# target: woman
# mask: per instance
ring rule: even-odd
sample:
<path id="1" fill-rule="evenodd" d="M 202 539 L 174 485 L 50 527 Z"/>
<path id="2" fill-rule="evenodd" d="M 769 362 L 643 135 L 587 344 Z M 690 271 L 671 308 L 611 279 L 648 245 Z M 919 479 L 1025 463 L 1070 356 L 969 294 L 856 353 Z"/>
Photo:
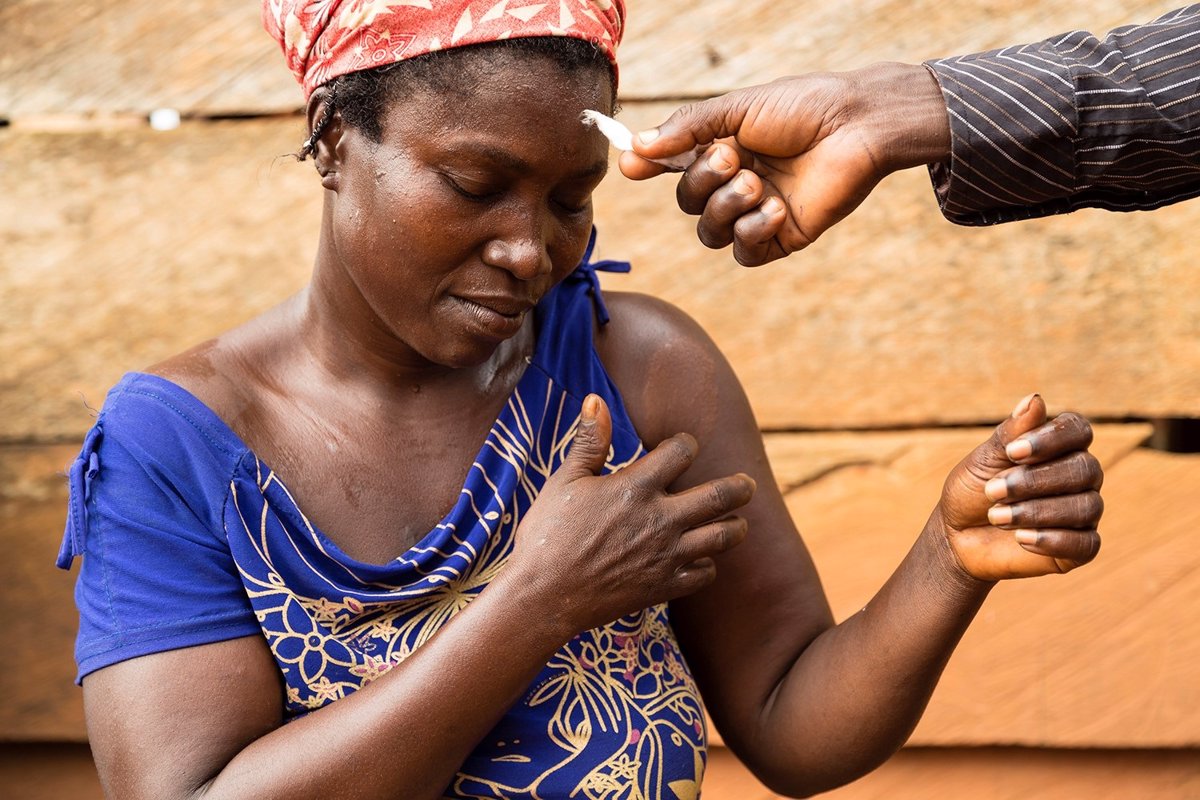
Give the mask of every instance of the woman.
<path id="1" fill-rule="evenodd" d="M 815 570 L 776 490 L 751 411 L 730 368 L 701 330 L 677 310 L 649 297 L 600 294 L 594 283 L 590 194 L 607 169 L 604 139 L 578 122 L 584 108 L 612 112 L 623 5 L 604 1 L 509 8 L 507 3 L 266 2 L 263 13 L 307 91 L 311 154 L 326 195 L 312 282 L 302 293 L 239 328 L 114 387 L 72 473 L 72 506 L 61 564 L 81 553 L 79 658 L 91 744 L 111 798 L 697 797 L 706 755 L 700 695 L 729 745 L 774 789 L 806 794 L 848 781 L 881 763 L 910 733 L 951 650 L 996 579 L 1064 571 L 1095 556 L 1100 474 L 1086 421 L 1069 414 L 1047 424 L 1044 403 L 1033 395 L 956 469 L 912 551 L 867 609 L 835 627 Z"/>

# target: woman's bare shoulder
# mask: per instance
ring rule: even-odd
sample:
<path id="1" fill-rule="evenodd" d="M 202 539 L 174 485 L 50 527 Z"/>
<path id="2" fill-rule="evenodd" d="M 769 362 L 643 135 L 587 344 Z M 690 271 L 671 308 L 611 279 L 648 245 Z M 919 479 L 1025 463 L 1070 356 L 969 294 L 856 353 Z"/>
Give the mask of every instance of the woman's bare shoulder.
<path id="1" fill-rule="evenodd" d="M 238 326 L 146 368 L 145 372 L 167 379 L 194 395 L 218 415 L 228 421 L 242 416 L 248 406 L 253 405 L 261 378 L 280 357 L 280 345 L 288 338 L 283 329 L 286 323 L 286 315 L 281 307 L 276 307 Z"/>
<path id="2" fill-rule="evenodd" d="M 740 384 L 718 347 L 700 325 L 683 310 L 660 298 L 638 293 L 606 292 L 604 296 L 611 318 L 610 323 L 599 330 L 596 339 L 597 352 L 621 394 L 641 438 L 649 447 L 682 430 L 701 437 L 709 433 L 723 412 L 746 406 Z"/>

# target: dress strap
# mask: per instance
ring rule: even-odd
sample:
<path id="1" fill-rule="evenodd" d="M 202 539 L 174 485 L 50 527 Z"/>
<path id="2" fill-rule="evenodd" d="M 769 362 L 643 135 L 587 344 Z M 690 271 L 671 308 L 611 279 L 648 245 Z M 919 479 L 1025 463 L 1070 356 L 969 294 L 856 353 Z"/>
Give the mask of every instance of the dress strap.
<path id="1" fill-rule="evenodd" d="M 593 224 L 587 246 L 580 263 L 566 280 L 572 282 L 586 282 L 588 286 L 588 292 L 592 298 L 596 315 L 601 325 L 607 324 L 611 319 L 603 300 L 597 272 L 629 273 L 632 268 L 630 262 L 615 260 L 602 260 L 595 262 L 591 261 L 597 235 L 597 229 Z"/>

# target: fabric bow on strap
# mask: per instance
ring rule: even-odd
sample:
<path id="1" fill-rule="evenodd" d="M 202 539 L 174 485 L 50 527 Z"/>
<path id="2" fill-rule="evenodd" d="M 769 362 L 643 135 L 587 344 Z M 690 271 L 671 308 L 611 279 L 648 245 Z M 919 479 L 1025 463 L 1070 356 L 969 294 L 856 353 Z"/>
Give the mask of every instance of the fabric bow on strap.
<path id="1" fill-rule="evenodd" d="M 628 273 L 633 269 L 628 261 L 610 260 L 591 261 L 597 235 L 597 229 L 593 225 L 587 246 L 580 263 L 567 279 L 574 281 L 586 281 L 589 285 L 589 293 L 593 300 L 597 317 L 601 325 L 605 325 L 611 320 L 603 300 L 600 283 L 597 272 Z"/>

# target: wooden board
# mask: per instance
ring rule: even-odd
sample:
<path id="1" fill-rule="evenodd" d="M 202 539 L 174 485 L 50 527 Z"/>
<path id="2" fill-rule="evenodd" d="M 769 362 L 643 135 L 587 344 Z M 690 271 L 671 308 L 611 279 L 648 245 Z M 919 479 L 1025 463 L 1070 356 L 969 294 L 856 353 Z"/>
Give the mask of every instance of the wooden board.
<path id="1" fill-rule="evenodd" d="M 278 48 L 261 27 L 260 3 L 241 0 L 205 0 L 183 3 L 160 3 L 137 0 L 83 4 L 66 0 L 9 0 L 0 7 L 0 27 L 9 38 L 0 59 L 0 115 L 18 124 L 66 115 L 103 118 L 115 115 L 145 115 L 156 108 L 174 108 L 188 114 L 268 113 L 300 108 L 302 96 Z"/>
<path id="2" fill-rule="evenodd" d="M 774 0 L 712 0 L 703 4 L 635 0 L 629 3 L 628 31 L 622 50 L 622 95 L 629 99 L 699 97 L 801 71 L 853 68 L 884 59 L 914 61 L 1030 41 L 1080 27 L 1102 32 L 1118 24 L 1147 21 L 1173 7 L 1148 0 L 1062 0 L 1052 4 L 1023 0 L 978 0 L 964 6 L 929 0 L 858 0 L 852 3 L 781 3 Z M 215 0 L 178 4 L 133 0 L 85 5 L 63 0 L 10 0 L 0 7 L 0 28 L 7 34 L 0 60 L 0 117 L 36 124 L 46 116 L 143 114 L 160 107 L 176 108 L 188 114 L 278 113 L 299 108 L 301 97 L 277 47 L 260 27 L 258 2 Z"/>
<path id="3" fill-rule="evenodd" d="M 53 567 L 65 518 L 65 472 L 78 447 L 51 446 L 47 447 L 0 447 L 0 547 L 6 555 L 0 561 L 0 601 L 5 609 L 1 630 L 6 643 L 0 662 L 9 677 L 6 702 L 0 705 L 0 741 L 81 741 L 85 738 L 81 692 L 74 684 L 73 646 L 79 623 L 73 597 L 74 576 Z"/>
<path id="4" fill-rule="evenodd" d="M 973 800 L 1131 800 L 1194 800 L 1200 796 L 1200 752 L 1193 750 L 1165 751 L 1040 751 L 997 749 L 916 749 L 905 749 L 878 770 L 847 787 L 820 796 L 825 800 L 930 800 L 934 798 L 969 798 Z M 87 745 L 0 745 L 0 782 L 9 800 L 102 800 L 103 796 Z M 711 748 L 703 788 L 704 800 L 776 800 L 780 797 L 765 788 L 724 748 Z"/>
<path id="5" fill-rule="evenodd" d="M 897 174 L 885 180 L 858 211 L 801 254 L 756 270 L 738 267 L 728 251 L 708 251 L 695 240 L 694 218 L 677 213 L 671 177 L 632 185 L 610 178 L 596 195 L 602 256 L 630 258 L 634 274 L 609 279 L 605 286 L 635 289 L 666 298 L 697 317 L 731 359 L 753 402 L 761 425 L 771 429 L 919 426 L 1000 419 L 1022 395 L 1037 389 L 1059 404 L 1104 417 L 1200 415 L 1200 285 L 1193 231 L 1200 230 L 1200 203 L 1185 203 L 1151 213 L 1121 214 L 1091 210 L 1070 215 L 987 228 L 962 228 L 942 220 L 923 170 Z M 623 116 L 635 127 L 660 123 L 671 107 L 658 104 L 628 104 Z"/>
<path id="6" fill-rule="evenodd" d="M 0 785 L 4 786 L 4 796 L 10 800 L 105 800 L 87 744 L 0 744 Z"/>
<path id="7" fill-rule="evenodd" d="M 1026 0 L 974 0 L 964 3 L 946 3 L 935 0 L 859 0 L 837 3 L 760 0 L 718 0 L 697 4 L 683 1 L 636 0 L 630 4 L 628 39 L 621 49 L 623 94 L 631 100 L 686 96 L 703 97 L 787 75 L 811 71 L 852 69 L 880 61 L 918 61 L 1038 40 L 1080 27 L 1103 33 L 1117 25 L 1150 20 L 1177 6 L 1144 0 L 1063 0 L 1051 4 Z"/>
<path id="8" fill-rule="evenodd" d="M 1200 524 L 1200 455 L 1166 454 L 1134 447 L 1149 429 L 1103 426 L 1093 450 L 1106 466 L 1104 546 L 1096 562 L 1071 574 L 999 585 L 962 641 L 911 741 L 920 745 L 1014 744 L 1036 746 L 1124 747 L 1193 746 L 1200 744 L 1200 729 L 1194 712 L 1200 705 L 1200 688 L 1195 665 L 1200 662 L 1200 552 L 1193 541 Z M 837 618 L 842 619 L 862 608 L 902 558 L 936 502 L 942 480 L 955 463 L 988 433 L 984 430 L 945 430 L 871 435 L 880 441 L 881 462 L 849 464 L 787 494 L 788 504 L 820 570 Z"/>
<path id="9" fill-rule="evenodd" d="M 1200 272 L 1195 265 L 1194 231 L 1200 230 L 1200 203 L 1186 203 L 1149 214 L 1126 215 L 1092 212 L 989 229 L 961 229 L 940 219 L 924 174 L 913 172 L 888 179 L 861 210 L 806 252 L 765 269 L 747 270 L 697 243 L 691 219 L 674 207 L 671 177 L 636 185 L 613 174 L 596 193 L 600 256 L 631 258 L 635 273 L 604 277 L 607 288 L 646 291 L 673 301 L 698 319 L 726 352 L 745 384 L 763 426 L 770 429 L 877 427 L 970 423 L 1001 418 L 1021 395 L 1039 389 L 1056 403 L 1102 417 L 1200 415 Z M 23 174 L 0 197 L 0 295 L 5 299 L 0 331 L 0 442 L 77 438 L 88 425 L 80 395 L 95 406 L 122 372 L 162 359 L 254 315 L 304 285 L 315 247 L 321 193 L 312 166 L 277 157 L 296 148 L 302 136 L 299 120 L 191 123 L 166 134 L 140 127 L 57 134 L 0 130 L 0 171 Z M 625 116 L 647 122 L 663 118 L 670 106 L 630 104 Z"/>
<path id="10" fill-rule="evenodd" d="M 906 748 L 871 774 L 843 788 L 819 795 L 822 800 L 931 800 L 935 799 L 1004 800 L 1065 800 L 1194 800 L 1200 797 L 1200 750 L 1155 751 L 1045 750 L 986 748 Z M 766 789 L 725 749 L 712 750 L 703 788 L 703 800 L 781 800 L 781 796 Z"/>
<path id="11" fill-rule="evenodd" d="M 994 592 L 954 658 L 912 743 L 924 745 L 1020 744 L 1059 747 L 1200 747 L 1200 688 L 1194 664 L 1200 663 L 1200 554 L 1193 542 L 1200 524 L 1200 456 L 1165 454 L 1136 448 L 1149 432 L 1148 425 L 1100 426 L 1094 452 L 1107 465 L 1105 547 L 1096 563 L 1069 575 L 1003 585 Z M 817 563 L 839 619 L 861 607 L 904 555 L 936 500 L 943 478 L 953 464 L 987 434 L 983 429 L 892 433 L 775 435 L 768 437 L 769 452 L 791 508 Z M 52 568 L 66 506 L 62 472 L 73 457 L 74 447 L 0 447 L 0 548 L 10 556 L 0 562 L 0 601 L 5 608 L 9 648 L 0 655 L 0 665 L 9 676 L 10 701 L 0 707 L 0 739 L 77 741 L 83 738 L 80 692 L 72 684 L 72 649 L 76 623 L 69 575 Z"/>
<path id="12" fill-rule="evenodd" d="M 302 286 L 311 267 L 321 190 L 313 166 L 275 157 L 296 148 L 302 137 L 299 120 L 190 126 L 165 134 L 142 128 L 78 134 L 25 134 L 0 132 L 0 173 L 22 166 L 26 189 L 0 194 L 0 241 L 0 289 L 6 312 L 0 318 L 0 416 L 0 441 L 76 438 L 90 425 L 86 404 L 99 407 L 108 388 L 127 370 L 140 368 L 201 341 L 273 305 Z"/>

